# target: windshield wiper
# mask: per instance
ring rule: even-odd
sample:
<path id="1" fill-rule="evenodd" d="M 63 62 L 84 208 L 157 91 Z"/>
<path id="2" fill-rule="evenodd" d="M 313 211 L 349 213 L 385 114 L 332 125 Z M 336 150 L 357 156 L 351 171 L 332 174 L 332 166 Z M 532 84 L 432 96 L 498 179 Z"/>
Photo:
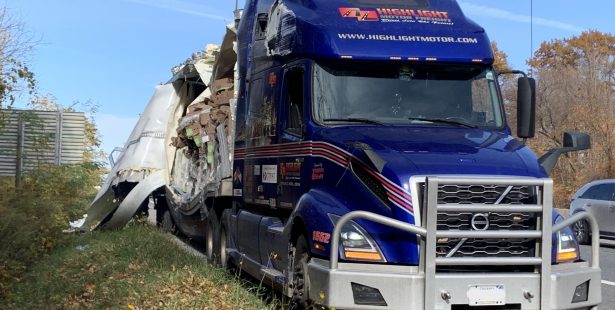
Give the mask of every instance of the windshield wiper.
<path id="1" fill-rule="evenodd" d="M 377 125 L 385 125 L 385 124 L 374 120 L 362 118 L 328 118 L 330 119 L 325 119 L 322 121 L 329 122 L 331 121 L 348 122 L 363 123 Z"/>
<path id="2" fill-rule="evenodd" d="M 430 118 L 414 117 L 410 117 L 409 120 L 414 121 L 422 121 L 434 123 L 439 123 L 457 125 L 469 128 L 476 128 L 479 126 L 472 124 L 471 124 L 461 121 L 450 119 Z"/>

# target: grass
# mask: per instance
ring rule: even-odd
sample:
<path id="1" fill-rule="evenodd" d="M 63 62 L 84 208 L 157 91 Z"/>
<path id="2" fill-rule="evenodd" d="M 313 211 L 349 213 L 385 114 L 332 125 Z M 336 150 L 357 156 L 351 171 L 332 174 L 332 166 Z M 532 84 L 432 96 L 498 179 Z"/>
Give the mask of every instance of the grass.
<path id="1" fill-rule="evenodd" d="M 147 309 L 269 309 L 273 306 L 265 304 L 255 293 L 256 289 L 253 284 L 246 285 L 244 280 L 234 277 L 226 271 L 209 265 L 201 259 L 187 254 L 170 240 L 169 236 L 158 229 L 144 224 L 137 223 L 118 231 L 95 232 L 81 235 L 73 235 L 67 243 L 33 266 L 12 288 L 4 301 L 0 301 L 0 309 L 44 308 L 49 309 L 80 309 L 84 308 Z"/>

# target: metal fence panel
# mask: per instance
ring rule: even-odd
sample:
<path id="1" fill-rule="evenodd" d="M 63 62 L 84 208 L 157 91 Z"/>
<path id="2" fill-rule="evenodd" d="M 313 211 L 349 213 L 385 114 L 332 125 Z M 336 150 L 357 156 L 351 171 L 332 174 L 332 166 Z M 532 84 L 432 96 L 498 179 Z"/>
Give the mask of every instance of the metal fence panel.
<path id="1" fill-rule="evenodd" d="M 19 173 L 20 167 L 22 172 L 26 172 L 35 168 L 42 164 L 74 164 L 83 162 L 83 153 L 85 149 L 85 113 L 77 112 L 39 111 L 19 110 L 0 110 L 0 176 L 14 176 Z M 24 138 L 20 144 L 20 137 Z"/>

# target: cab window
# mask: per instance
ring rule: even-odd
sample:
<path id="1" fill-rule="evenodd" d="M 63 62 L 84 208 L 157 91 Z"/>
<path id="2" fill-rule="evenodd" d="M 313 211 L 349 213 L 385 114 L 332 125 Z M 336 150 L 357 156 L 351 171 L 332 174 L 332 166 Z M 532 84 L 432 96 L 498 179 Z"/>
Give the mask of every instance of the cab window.
<path id="1" fill-rule="evenodd" d="M 286 116 L 287 118 L 285 131 L 297 136 L 301 136 L 304 125 L 304 118 L 303 114 L 304 108 L 304 79 L 303 81 L 304 73 L 304 68 L 293 68 L 286 73 L 285 80 L 286 105 L 287 111 Z"/>

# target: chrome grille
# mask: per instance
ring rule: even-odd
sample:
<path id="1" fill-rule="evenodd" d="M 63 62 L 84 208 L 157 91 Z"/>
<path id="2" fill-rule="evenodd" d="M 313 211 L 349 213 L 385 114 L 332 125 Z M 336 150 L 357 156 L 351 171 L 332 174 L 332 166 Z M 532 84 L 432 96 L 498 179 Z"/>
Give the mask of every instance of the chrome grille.
<path id="1" fill-rule="evenodd" d="M 535 218 L 534 214 L 524 213 L 502 213 L 492 212 L 488 214 L 489 224 L 490 222 L 488 230 L 535 230 Z M 474 214 L 472 213 L 461 213 L 439 212 L 437 216 L 437 230 L 471 230 L 471 219 Z"/>
<path id="2" fill-rule="evenodd" d="M 490 231 L 499 230 L 527 231 L 537 229 L 537 218 L 535 213 L 507 212 L 497 212 L 497 204 L 519 205 L 524 204 L 535 204 L 537 199 L 535 188 L 526 186 L 478 185 L 439 185 L 438 190 L 438 205 L 455 204 L 493 204 L 493 211 L 485 214 L 489 221 L 489 226 L 485 229 Z M 535 239 L 465 239 L 441 238 L 437 240 L 436 251 L 437 257 L 492 257 L 534 257 L 536 245 Z M 477 213 L 467 212 L 437 212 L 437 231 L 469 231 L 473 230 L 471 223 L 472 217 Z"/>
<path id="3" fill-rule="evenodd" d="M 497 240 L 477 239 L 469 239 L 458 249 L 452 257 L 463 257 L 467 256 L 480 257 L 530 257 L 534 256 L 533 246 L 535 244 L 533 240 L 517 239 L 501 239 Z M 437 251 L 437 256 L 442 257 L 446 256 L 456 244 L 460 242 L 460 239 L 452 239 L 441 244 L 439 239 L 436 249 Z"/>
<path id="4" fill-rule="evenodd" d="M 438 204 L 448 204 L 452 203 L 461 204 L 494 204 L 506 190 L 508 186 L 482 185 L 440 185 L 438 192 Z M 529 201 L 533 196 L 528 186 L 514 186 L 500 203 L 505 204 L 522 204 L 533 203 Z"/>

